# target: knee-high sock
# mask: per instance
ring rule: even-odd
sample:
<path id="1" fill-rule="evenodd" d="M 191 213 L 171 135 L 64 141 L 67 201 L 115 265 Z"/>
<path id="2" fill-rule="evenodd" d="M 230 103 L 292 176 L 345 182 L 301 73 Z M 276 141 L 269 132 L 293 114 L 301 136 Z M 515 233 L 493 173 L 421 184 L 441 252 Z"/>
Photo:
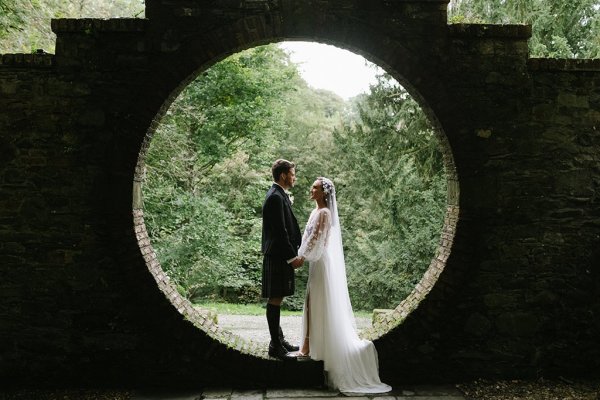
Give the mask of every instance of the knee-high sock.
<path id="1" fill-rule="evenodd" d="M 274 344 L 279 344 L 280 342 L 279 336 L 280 314 L 280 306 L 272 305 L 274 304 L 267 303 L 266 311 L 266 315 L 270 334 L 271 338 L 271 342 Z"/>

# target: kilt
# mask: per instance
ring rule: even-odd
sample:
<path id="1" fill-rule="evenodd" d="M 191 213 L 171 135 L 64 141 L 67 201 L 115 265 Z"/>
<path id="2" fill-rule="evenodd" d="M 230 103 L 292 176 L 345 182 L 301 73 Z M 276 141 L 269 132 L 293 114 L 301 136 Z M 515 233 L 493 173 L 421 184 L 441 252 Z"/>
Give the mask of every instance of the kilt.
<path id="1" fill-rule="evenodd" d="M 262 273 L 262 298 L 274 298 L 288 296 L 294 294 L 295 290 L 295 273 L 293 267 L 280 257 L 268 255 L 264 255 Z"/>

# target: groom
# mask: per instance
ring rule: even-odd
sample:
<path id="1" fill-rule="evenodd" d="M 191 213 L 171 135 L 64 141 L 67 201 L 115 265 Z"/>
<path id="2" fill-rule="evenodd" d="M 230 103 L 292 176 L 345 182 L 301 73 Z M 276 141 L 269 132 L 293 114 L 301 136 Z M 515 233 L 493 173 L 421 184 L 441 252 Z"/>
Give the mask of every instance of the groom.
<path id="1" fill-rule="evenodd" d="M 271 340 L 269 347 L 269 355 L 283 360 L 294 359 L 288 352 L 297 351 L 298 347 L 290 345 L 284 338 L 280 325 L 280 307 L 284 297 L 295 293 L 294 269 L 303 265 L 303 260 L 297 257 L 297 251 L 301 243 L 301 233 L 296 219 L 292 211 L 290 199 L 285 191 L 294 186 L 296 178 L 295 173 L 295 164 L 287 160 L 279 159 L 274 162 L 272 168 L 273 184 L 267 193 L 262 210 L 263 225 L 262 230 L 262 251 L 263 255 L 262 284 L 262 298 L 268 298 L 266 314 Z"/>

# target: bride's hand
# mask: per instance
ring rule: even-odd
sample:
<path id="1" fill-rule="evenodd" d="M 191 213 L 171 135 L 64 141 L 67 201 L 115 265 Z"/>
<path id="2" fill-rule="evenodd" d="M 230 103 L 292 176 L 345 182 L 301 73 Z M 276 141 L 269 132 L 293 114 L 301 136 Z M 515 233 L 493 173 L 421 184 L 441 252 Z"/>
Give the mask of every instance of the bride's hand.
<path id="1" fill-rule="evenodd" d="M 291 264 L 294 269 L 296 269 L 302 266 L 304 262 L 304 257 L 299 257 L 292 261 Z"/>

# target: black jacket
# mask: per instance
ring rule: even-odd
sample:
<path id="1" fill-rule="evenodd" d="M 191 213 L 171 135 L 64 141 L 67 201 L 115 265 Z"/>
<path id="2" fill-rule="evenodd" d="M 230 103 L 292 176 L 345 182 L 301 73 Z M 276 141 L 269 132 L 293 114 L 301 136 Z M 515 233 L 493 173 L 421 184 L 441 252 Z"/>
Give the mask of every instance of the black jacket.
<path id="1" fill-rule="evenodd" d="M 287 195 L 279 185 L 274 184 L 267 193 L 262 209 L 262 216 L 263 220 L 262 231 L 262 243 L 261 250 L 264 255 L 278 256 L 286 260 L 296 257 L 302 239 L 299 227 L 296 219 L 292 211 L 290 201 Z"/>

